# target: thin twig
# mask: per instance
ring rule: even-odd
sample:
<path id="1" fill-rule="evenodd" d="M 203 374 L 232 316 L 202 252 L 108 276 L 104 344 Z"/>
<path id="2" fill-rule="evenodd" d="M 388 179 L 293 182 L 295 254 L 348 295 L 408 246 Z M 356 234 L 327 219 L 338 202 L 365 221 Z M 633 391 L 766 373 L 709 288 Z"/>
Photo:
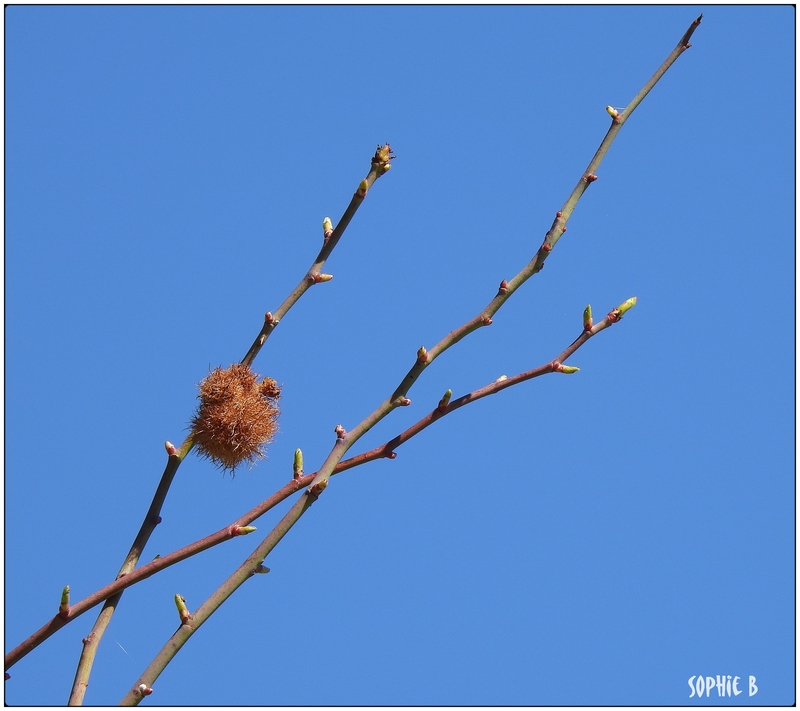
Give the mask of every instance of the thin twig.
<path id="1" fill-rule="evenodd" d="M 553 246 L 566 229 L 566 222 L 601 162 L 621 126 L 669 67 L 690 46 L 689 39 L 702 20 L 702 14 L 692 24 L 674 50 L 643 88 L 623 111 L 612 117 L 612 125 L 584 174 L 557 216 L 540 249 L 528 265 L 511 282 L 502 282 L 498 294 L 480 314 L 462 327 L 452 332 L 426 354 L 426 360 L 421 364 L 419 359 L 388 402 L 401 400 L 426 365 L 442 352 L 472 331 L 491 322 L 491 317 L 511 294 L 529 277 L 541 269 Z M 230 526 L 212 535 L 138 569 L 128 577 L 121 578 L 72 606 L 67 616 L 57 616 L 6 655 L 5 665 L 7 669 L 63 626 L 107 597 L 152 575 L 164 568 L 230 538 Z M 246 525 L 303 486 L 375 458 L 390 456 L 392 449 L 408 439 L 416 427 L 423 429 L 441 416 L 432 413 L 386 445 L 341 462 L 343 455 L 355 440 L 347 444 L 340 438 L 326 461 L 317 473 L 290 482 L 278 492 L 237 521 L 237 525 Z M 276 314 L 285 314 L 310 284 L 307 277 L 323 265 L 360 203 L 358 190 L 336 228 L 331 234 L 305 279 L 282 304 Z M 251 362 L 280 318 L 270 317 L 243 361 Z M 383 149 L 386 163 L 379 174 L 386 172 L 391 154 L 387 145 L 377 151 L 369 176 L 374 173 L 375 161 Z M 450 404 L 451 411 L 463 399 Z M 368 420 L 386 407 L 385 403 Z M 376 422 L 391 411 L 391 406 Z M 256 511 L 258 515 L 247 518 Z"/>
<path id="2" fill-rule="evenodd" d="M 167 643 L 157 655 L 119 705 L 137 705 L 144 697 L 143 690 L 151 688 L 153 683 L 177 652 L 194 633 L 244 581 L 258 573 L 269 572 L 261 564 L 269 553 L 314 502 L 319 496 L 310 488 L 298 500 L 264 540 L 235 572 L 195 612 L 182 621 L 180 626 Z"/>
<path id="3" fill-rule="evenodd" d="M 308 289 L 315 284 L 326 279 L 320 279 L 322 267 L 336 245 L 375 181 L 391 168 L 392 151 L 390 145 L 386 144 L 376 150 L 369 173 L 359 186 L 345 212 L 336 227 L 331 232 L 325 231 L 323 246 L 314 262 L 305 276 L 274 313 L 267 312 L 263 326 L 241 363 L 250 366 L 260 350 L 281 319 Z"/>
<path id="4" fill-rule="evenodd" d="M 692 24 L 675 48 L 644 87 L 621 113 L 612 110 L 612 124 L 585 172 L 560 211 L 556 212 L 556 217 L 541 246 L 531 261 L 511 280 L 502 282 L 497 294 L 478 315 L 446 336 L 430 350 L 420 349 L 415 363 L 393 393 L 370 415 L 349 432 L 339 426 L 337 441 L 314 479 L 314 484 L 326 481 L 349 448 L 362 436 L 397 407 L 410 404 L 407 394 L 421 373 L 443 352 L 477 329 L 492 324 L 492 318 L 510 296 L 527 280 L 542 269 L 545 261 L 560 238 L 566 230 L 566 225 L 578 201 L 590 183 L 597 179 L 596 171 L 625 120 L 679 56 L 689 47 L 689 40 L 702 18 L 702 14 Z"/>
<path id="5" fill-rule="evenodd" d="M 256 570 L 275 546 L 317 498 L 324 487 L 311 486 L 236 572 L 225 581 L 171 637 L 120 703 L 120 705 L 137 705 L 144 697 L 143 689 L 151 690 L 155 681 L 179 650 L 216 609 L 256 572 L 267 572 Z M 382 446 L 342 462 L 334 474 L 377 459 L 386 457 L 393 458 L 394 450 L 434 422 L 459 408 L 522 382 L 553 372 L 574 372 L 578 369 L 567 368 L 562 364 L 592 337 L 620 320 L 625 312 L 635 304 L 635 299 L 630 299 L 611 311 L 601 322 L 585 328 L 577 339 L 554 359 L 543 365 L 510 378 L 499 380 L 447 403 L 442 402 L 427 416 Z M 314 478 L 313 474 L 295 479 L 268 500 L 273 507 L 278 502 L 275 497 L 285 491 L 284 499 Z M 250 513 L 236 521 L 240 525 L 253 520 Z"/>
<path id="6" fill-rule="evenodd" d="M 87 611 L 105 600 L 118 600 L 121 592 L 164 569 L 226 541 L 249 532 L 242 529 L 313 481 L 316 472 L 290 480 L 280 489 L 229 525 L 212 534 L 139 567 L 70 606 L 67 614 L 58 614 L 6 657 L 7 668 L 54 633 Z M 607 319 L 595 325 L 591 331 L 586 331 L 554 360 L 518 375 L 494 382 L 454 400 L 440 404 L 429 414 L 392 439 L 376 448 L 339 462 L 333 475 L 381 458 L 394 458 L 396 449 L 445 415 L 459 408 L 518 383 L 552 372 L 554 362 L 562 363 L 592 336 L 610 325 Z"/>
<path id="7" fill-rule="evenodd" d="M 333 250 L 375 181 L 390 169 L 393 156 L 389 144 L 378 147 L 372 159 L 369 173 L 359 186 L 335 229 L 328 231 L 329 221 L 324 222 L 323 246 L 311 268 L 300 283 L 281 305 L 274 315 L 267 311 L 264 325 L 253 344 L 241 362 L 249 367 L 278 322 L 312 285 L 330 279 L 329 275 L 320 274 L 320 270 Z M 194 445 L 191 434 L 177 451 L 172 447 L 165 470 L 145 519 L 117 577 L 123 577 L 134 569 L 153 531 L 160 521 L 160 512 L 172 481 L 182 461 Z M 84 640 L 84 645 L 67 705 L 82 705 L 89 678 L 99 644 L 109 624 L 121 596 L 121 591 L 106 602 L 90 633 Z M 30 638 L 23 643 L 25 654 L 33 648 Z"/>
<path id="8" fill-rule="evenodd" d="M 170 445 L 167 464 L 150 506 L 132 546 L 116 578 L 122 578 L 135 569 L 137 563 L 152 533 L 161 520 L 160 512 L 174 477 L 181 462 L 192 448 L 191 436 L 184 441 L 179 450 Z M 83 646 L 67 705 L 81 705 L 88 686 L 89 678 L 99 644 L 110 622 L 122 595 L 122 590 L 107 600 L 96 620 L 91 631 L 83 641 Z M 37 646 L 28 639 L 17 650 L 24 646 L 25 654 Z M 69 618 L 62 616 L 62 620 L 65 625 Z"/>

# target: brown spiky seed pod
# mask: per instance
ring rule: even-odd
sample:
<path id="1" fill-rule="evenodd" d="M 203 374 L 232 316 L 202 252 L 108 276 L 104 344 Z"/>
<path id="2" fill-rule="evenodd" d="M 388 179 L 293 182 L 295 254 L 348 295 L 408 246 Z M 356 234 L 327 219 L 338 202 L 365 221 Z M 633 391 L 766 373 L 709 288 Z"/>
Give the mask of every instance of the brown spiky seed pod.
<path id="1" fill-rule="evenodd" d="M 271 442 L 277 430 L 277 420 L 279 413 L 277 402 L 280 396 L 280 388 L 274 379 L 265 378 L 259 382 L 257 374 L 253 373 L 247 365 L 235 364 L 225 369 L 216 368 L 199 385 L 199 406 L 191 422 L 193 440 L 199 454 L 209 459 L 221 469 L 233 472 L 239 464 L 246 462 L 251 465 L 256 461 L 265 457 L 266 445 Z"/>

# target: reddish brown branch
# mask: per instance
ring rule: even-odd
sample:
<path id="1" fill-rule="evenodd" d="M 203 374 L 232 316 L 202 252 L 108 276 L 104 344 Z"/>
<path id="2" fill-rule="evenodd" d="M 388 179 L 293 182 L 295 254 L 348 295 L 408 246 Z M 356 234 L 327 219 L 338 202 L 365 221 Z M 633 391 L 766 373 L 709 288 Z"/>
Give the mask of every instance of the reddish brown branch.
<path id="1" fill-rule="evenodd" d="M 229 525 L 210 535 L 169 554 L 158 558 L 126 574 L 87 597 L 70 606 L 68 615 L 63 616 L 59 614 L 5 656 L 5 669 L 9 668 L 51 635 L 88 610 L 107 599 L 115 599 L 125 589 L 153 575 L 161 570 L 235 537 L 237 528 L 247 526 L 272 508 L 312 482 L 317 472 L 294 478 L 271 496 Z M 459 408 L 514 385 L 554 371 L 554 363 L 562 363 L 595 334 L 619 320 L 619 309 L 615 309 L 602 321 L 582 333 L 573 343 L 552 361 L 515 376 L 494 382 L 437 408 L 397 436 L 378 447 L 337 463 L 333 475 L 380 458 L 394 458 L 394 450 L 444 416 Z"/>

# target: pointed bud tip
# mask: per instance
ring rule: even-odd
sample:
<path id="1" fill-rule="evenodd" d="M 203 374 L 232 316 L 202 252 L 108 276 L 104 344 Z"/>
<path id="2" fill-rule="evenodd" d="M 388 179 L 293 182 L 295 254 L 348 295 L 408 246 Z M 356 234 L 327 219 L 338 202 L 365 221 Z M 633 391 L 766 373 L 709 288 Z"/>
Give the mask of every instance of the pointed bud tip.
<path id="1" fill-rule="evenodd" d="M 618 308 L 619 314 L 621 316 L 636 305 L 637 301 L 637 297 L 631 297 L 620 305 Z"/>
<path id="2" fill-rule="evenodd" d="M 234 535 L 246 535 L 256 531 L 258 527 L 252 526 L 234 526 L 233 531 Z"/>

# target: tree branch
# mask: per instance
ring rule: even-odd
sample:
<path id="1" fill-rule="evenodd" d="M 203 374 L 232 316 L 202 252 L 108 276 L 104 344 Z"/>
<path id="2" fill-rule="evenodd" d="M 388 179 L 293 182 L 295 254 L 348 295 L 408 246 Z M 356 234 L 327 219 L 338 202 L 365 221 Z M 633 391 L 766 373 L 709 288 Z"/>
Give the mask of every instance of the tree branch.
<path id="1" fill-rule="evenodd" d="M 330 279 L 330 275 L 321 274 L 320 270 L 338 242 L 373 183 L 391 168 L 390 162 L 393 157 L 390 146 L 386 144 L 378 147 L 372 159 L 369 173 L 359 186 L 338 225 L 334 230 L 328 218 L 323 222 L 324 236 L 323 246 L 309 272 L 274 314 L 266 313 L 264 325 L 250 349 L 241 362 L 250 366 L 268 337 L 285 314 L 312 285 Z M 160 512 L 172 481 L 182 461 L 193 447 L 194 443 L 190 434 L 178 450 L 167 442 L 168 462 L 150 507 L 138 534 L 118 574 L 118 578 L 125 576 L 134 569 L 152 532 L 161 520 Z M 68 704 L 82 705 L 89 678 L 99 644 L 121 597 L 121 591 L 107 600 L 90 633 L 84 640 L 84 645 L 79 661 Z M 34 648 L 30 637 L 21 647 L 27 644 L 22 651 L 26 653 Z"/>
<path id="2" fill-rule="evenodd" d="M 261 564 L 268 554 L 315 501 L 319 495 L 309 488 L 298 500 L 264 540 L 235 572 L 194 613 L 185 618 L 181 617 L 181 625 L 143 673 L 134 686 L 122 700 L 119 705 L 137 705 L 169 662 L 192 635 L 235 590 L 246 580 L 255 574 L 269 572 Z"/>
<path id="3" fill-rule="evenodd" d="M 348 433 L 342 429 L 336 443 L 314 479 L 314 485 L 327 480 L 346 451 L 362 436 L 397 407 L 410 404 L 407 394 L 421 373 L 443 352 L 480 327 L 490 325 L 494 315 L 511 295 L 527 280 L 542 269 L 546 260 L 556 243 L 567 229 L 566 225 L 578 201 L 589 185 L 597 179 L 596 171 L 625 120 L 679 56 L 689 47 L 688 41 L 702 19 L 702 15 L 696 19 L 664 62 L 621 114 L 612 108 L 612 124 L 589 165 L 564 205 L 557 213 L 550 230 L 546 233 L 543 243 L 531 261 L 510 281 L 502 281 L 497 294 L 479 314 L 459 328 L 451 332 L 428 351 L 421 347 L 416 361 L 394 392 L 370 415 Z"/>

